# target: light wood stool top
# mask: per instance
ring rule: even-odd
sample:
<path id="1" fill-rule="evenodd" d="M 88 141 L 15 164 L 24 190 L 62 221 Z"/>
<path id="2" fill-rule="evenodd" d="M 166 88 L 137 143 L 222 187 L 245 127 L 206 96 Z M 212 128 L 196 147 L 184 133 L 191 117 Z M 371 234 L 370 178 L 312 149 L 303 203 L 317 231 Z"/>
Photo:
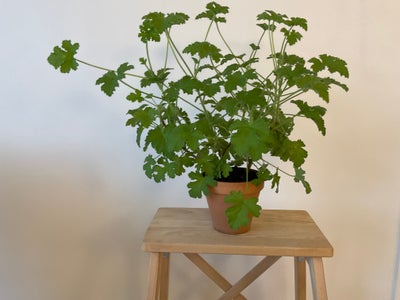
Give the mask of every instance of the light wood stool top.
<path id="1" fill-rule="evenodd" d="M 314 299 L 327 299 L 322 257 L 333 257 L 333 248 L 329 242 L 308 213 L 302 210 L 263 210 L 259 218 L 254 218 L 251 230 L 246 233 L 238 235 L 230 235 L 221 233 L 213 229 L 208 209 L 204 208 L 160 208 L 157 212 L 148 228 L 143 240 L 143 250 L 151 253 L 148 293 L 148 299 L 168 299 L 168 281 L 169 253 L 183 253 L 226 292 L 220 299 L 246 299 L 239 293 L 282 256 L 290 256 L 295 258 L 296 300 L 305 299 L 305 261 L 309 262 L 311 278 L 313 285 Z M 233 286 L 212 268 L 199 254 L 207 254 L 266 256 L 261 262 Z"/>

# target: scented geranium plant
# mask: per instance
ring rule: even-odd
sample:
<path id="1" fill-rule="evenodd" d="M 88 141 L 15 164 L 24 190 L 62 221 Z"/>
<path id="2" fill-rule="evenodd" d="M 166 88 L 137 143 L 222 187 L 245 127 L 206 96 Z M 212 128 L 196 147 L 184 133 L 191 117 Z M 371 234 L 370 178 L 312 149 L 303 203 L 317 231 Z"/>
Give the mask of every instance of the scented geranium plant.
<path id="1" fill-rule="evenodd" d="M 208 192 L 208 187 L 216 185 L 217 180 L 226 180 L 236 167 L 257 170 L 257 178 L 252 180 L 256 185 L 269 180 L 272 188 L 278 191 L 281 175 L 289 176 L 303 185 L 307 193 L 312 192 L 302 167 L 307 156 L 304 141 L 292 137 L 297 119 L 308 119 L 315 123 L 317 130 L 324 136 L 326 132 L 324 117 L 327 109 L 323 106 L 310 104 L 305 98 L 313 93 L 319 96 L 322 104 L 330 102 L 330 87 L 335 86 L 347 91 L 348 87 L 333 77 L 349 77 L 346 61 L 331 55 L 323 54 L 310 58 L 305 58 L 290 52 L 290 47 L 301 41 L 303 34 L 308 28 L 306 19 L 288 16 L 268 10 L 258 14 L 255 30 L 259 31 L 259 38 L 249 45 L 247 53 L 236 53 L 223 34 L 230 29 L 225 25 L 229 7 L 212 2 L 192 21 L 200 28 L 192 32 L 200 33 L 197 41 L 191 42 L 179 49 L 173 32 L 176 27 L 187 25 L 190 18 L 184 12 L 172 13 L 152 12 L 143 16 L 138 36 L 144 47 L 144 55 L 135 62 L 143 72 L 137 72 L 133 64 L 126 62 L 114 69 L 104 68 L 80 59 L 77 55 L 79 44 L 65 39 L 60 46 L 55 46 L 47 61 L 64 74 L 77 69 L 79 65 L 86 65 L 106 72 L 95 82 L 107 96 L 112 96 L 117 87 L 123 86 L 128 90 L 126 99 L 132 103 L 132 109 L 128 111 L 129 117 L 126 124 L 136 129 L 138 146 L 148 153 L 143 166 L 146 175 L 158 182 L 187 173 L 190 179 L 188 185 L 190 197 L 200 197 Z M 235 228 L 247 222 L 244 217 L 249 213 L 258 217 L 261 208 L 255 199 L 247 202 L 241 194 L 233 191 L 225 200 L 233 205 L 227 215 Z M 152 56 L 152 47 L 160 47 L 156 43 L 161 44 L 165 50 L 163 58 Z"/>

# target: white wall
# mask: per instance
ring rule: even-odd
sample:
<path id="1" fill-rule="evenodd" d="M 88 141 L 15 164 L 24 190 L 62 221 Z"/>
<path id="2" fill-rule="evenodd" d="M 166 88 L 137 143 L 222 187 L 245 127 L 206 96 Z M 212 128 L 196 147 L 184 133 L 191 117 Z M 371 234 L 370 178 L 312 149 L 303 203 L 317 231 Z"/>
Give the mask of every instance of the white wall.
<path id="1" fill-rule="evenodd" d="M 68 1 L 52 0 L 23 1 L 1 0 L 0 5 L 0 273 L 0 300 L 124 300 L 145 298 L 148 256 L 140 250 L 141 242 L 146 227 L 159 206 L 205 206 L 204 200 L 189 199 L 185 187 L 186 177 L 156 185 L 142 173 L 143 154 L 136 148 L 134 131 L 124 126 L 129 105 L 124 102 L 122 92 L 109 101 L 93 84 L 99 74 L 87 69 L 66 77 L 57 73 L 45 61 L 53 46 L 65 38 L 81 42 L 80 56 L 113 67 L 140 54 L 136 37 L 139 19 L 145 13 L 152 10 L 199 11 L 206 1 L 72 0 Z M 252 28 L 247 22 L 264 9 L 271 9 L 308 18 L 310 29 L 300 49 L 306 55 L 328 52 L 348 60 L 351 73 L 350 93 L 334 90 L 327 117 L 328 135 L 324 138 L 319 137 L 313 126 L 304 125 L 309 153 L 306 169 L 314 190 L 311 195 L 305 195 L 301 187 L 289 181 L 283 183 L 282 191 L 279 195 L 267 189 L 262 192 L 263 208 L 308 209 L 335 248 L 335 256 L 324 261 L 330 300 L 366 300 L 389 299 L 394 263 L 399 204 L 399 96 L 398 81 L 399 77 L 400 28 L 397 16 L 400 6 L 397 1 L 389 0 L 383 4 L 374 0 L 300 1 L 250 1 L 223 1 L 230 5 L 236 25 L 227 35 L 237 39 L 235 45 L 247 44 L 246 38 Z M 218 290 L 183 258 L 173 256 L 171 277 L 171 300 L 212 299 L 219 295 Z M 282 260 L 245 292 L 250 299 L 269 299 L 276 300 L 293 299 L 292 260 Z M 230 279 L 238 279 L 257 260 L 243 257 L 219 259 L 209 256 Z"/>

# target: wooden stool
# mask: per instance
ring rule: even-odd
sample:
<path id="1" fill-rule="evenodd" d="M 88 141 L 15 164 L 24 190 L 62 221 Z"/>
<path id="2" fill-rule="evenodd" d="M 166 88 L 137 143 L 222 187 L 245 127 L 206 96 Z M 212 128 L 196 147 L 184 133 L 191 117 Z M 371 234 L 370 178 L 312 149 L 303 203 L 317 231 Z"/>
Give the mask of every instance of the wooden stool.
<path id="1" fill-rule="evenodd" d="M 299 210 L 263 210 L 259 218 L 254 218 L 251 231 L 238 235 L 229 235 L 217 232 L 212 227 L 208 209 L 204 208 L 159 208 L 144 237 L 143 250 L 150 253 L 150 262 L 148 284 L 148 300 L 168 300 L 169 272 L 169 265 L 170 253 L 182 253 L 190 260 L 225 292 L 218 300 L 237 299 L 246 300 L 240 293 L 271 266 L 282 256 L 294 257 L 295 300 L 306 300 L 306 262 L 309 264 L 314 300 L 327 300 L 327 295 L 322 257 L 333 257 L 333 248 L 307 212 Z M 198 254 L 250 255 L 265 257 L 236 283 L 232 285 Z"/>

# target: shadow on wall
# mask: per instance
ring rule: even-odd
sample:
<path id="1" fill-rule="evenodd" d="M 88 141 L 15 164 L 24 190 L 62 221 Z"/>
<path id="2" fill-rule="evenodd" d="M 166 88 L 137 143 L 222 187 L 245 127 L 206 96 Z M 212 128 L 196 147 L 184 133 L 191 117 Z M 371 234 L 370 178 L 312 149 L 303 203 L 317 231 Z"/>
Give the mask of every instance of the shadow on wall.
<path id="1" fill-rule="evenodd" d="M 0 299 L 17 300 L 17 299 L 44 300 L 56 299 L 63 300 L 141 299 L 145 296 L 140 294 L 147 278 L 141 274 L 147 267 L 147 258 L 140 249 L 144 228 L 146 213 L 139 215 L 134 213 L 136 203 L 131 196 L 136 194 L 131 191 L 121 188 L 121 178 L 115 178 L 92 160 L 81 158 L 68 162 L 59 157 L 51 157 L 31 159 L 13 159 L 1 159 L 0 181 Z"/>

